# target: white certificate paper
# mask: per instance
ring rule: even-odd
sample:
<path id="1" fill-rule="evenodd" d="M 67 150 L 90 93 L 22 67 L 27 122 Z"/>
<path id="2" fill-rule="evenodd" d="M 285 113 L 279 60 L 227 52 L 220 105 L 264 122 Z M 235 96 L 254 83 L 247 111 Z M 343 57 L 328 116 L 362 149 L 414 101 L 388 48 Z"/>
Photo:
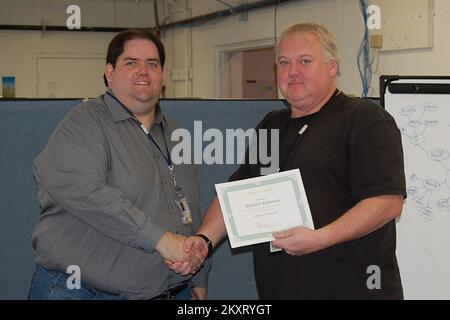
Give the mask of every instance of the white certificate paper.
<path id="1" fill-rule="evenodd" d="M 275 240 L 271 233 L 299 226 L 303 226 L 314 229 L 313 221 L 299 170 L 295 169 L 260 177 L 218 184 L 215 185 L 231 246 L 233 248 Z"/>

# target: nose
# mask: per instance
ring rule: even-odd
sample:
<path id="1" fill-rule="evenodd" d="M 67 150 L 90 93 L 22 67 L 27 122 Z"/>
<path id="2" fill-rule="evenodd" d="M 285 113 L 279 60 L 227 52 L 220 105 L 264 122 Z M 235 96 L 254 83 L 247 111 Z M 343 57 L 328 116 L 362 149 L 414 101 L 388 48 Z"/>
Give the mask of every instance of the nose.
<path id="1" fill-rule="evenodd" d="M 137 74 L 140 75 L 146 75 L 148 74 L 148 70 L 149 68 L 146 63 L 140 63 L 138 66 Z"/>
<path id="2" fill-rule="evenodd" d="M 296 75 L 300 73 L 301 71 L 301 65 L 296 60 L 289 65 L 289 75 Z"/>

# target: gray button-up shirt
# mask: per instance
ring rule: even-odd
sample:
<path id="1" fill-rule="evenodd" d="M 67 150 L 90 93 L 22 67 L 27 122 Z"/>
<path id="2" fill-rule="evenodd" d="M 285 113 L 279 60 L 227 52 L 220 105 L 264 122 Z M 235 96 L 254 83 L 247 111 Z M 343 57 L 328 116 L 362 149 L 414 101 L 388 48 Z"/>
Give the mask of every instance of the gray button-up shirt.
<path id="1" fill-rule="evenodd" d="M 106 94 L 93 100 L 82 103 L 69 112 L 55 130 L 47 145 L 34 161 L 33 169 L 37 185 L 41 214 L 33 235 L 33 246 L 36 251 L 38 263 L 47 268 L 63 271 L 70 265 L 78 265 L 81 270 L 81 281 L 103 291 L 116 294 L 128 299 L 146 299 L 151 298 L 189 278 L 178 275 L 167 268 L 161 256 L 153 249 L 166 231 L 177 232 L 184 235 L 193 235 L 201 223 L 198 179 L 193 165 L 175 165 L 176 178 L 190 206 L 194 223 L 190 225 L 182 225 L 181 214 L 176 204 L 174 187 L 165 158 L 147 136 L 131 113 L 110 95 Z M 169 149 L 175 145 L 169 140 L 172 132 L 177 127 L 173 120 L 162 114 L 157 105 L 155 120 L 150 132 L 164 153 L 166 149 L 161 130 L 162 125 Z M 207 272 L 204 268 L 191 279 L 196 286 L 206 287 Z"/>

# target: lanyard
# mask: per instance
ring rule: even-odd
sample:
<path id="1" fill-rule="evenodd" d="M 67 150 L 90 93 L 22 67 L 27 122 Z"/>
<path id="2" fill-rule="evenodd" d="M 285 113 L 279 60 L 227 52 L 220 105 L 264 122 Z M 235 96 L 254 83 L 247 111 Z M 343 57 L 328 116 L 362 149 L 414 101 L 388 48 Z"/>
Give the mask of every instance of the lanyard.
<path id="1" fill-rule="evenodd" d="M 160 127 L 162 136 L 166 148 L 167 156 L 164 153 L 154 138 L 150 133 L 146 127 L 137 119 L 135 117 L 130 110 L 123 105 L 114 95 L 107 91 L 106 93 L 120 104 L 132 117 L 140 126 L 149 139 L 154 145 L 165 159 L 168 166 L 170 178 L 173 180 L 173 185 L 175 189 L 175 201 L 182 215 L 182 220 L 181 218 L 183 224 L 192 224 L 193 221 L 191 212 L 186 197 L 184 196 L 180 186 L 177 183 L 174 167 L 169 150 L 169 148 L 165 136 L 163 124 L 161 122 Z"/>
<path id="2" fill-rule="evenodd" d="M 140 121 L 135 118 L 131 111 L 127 108 L 112 94 L 108 91 L 106 91 L 106 95 L 107 94 L 119 103 L 129 114 L 133 116 L 133 119 L 137 121 L 140 125 L 141 128 L 144 132 L 149 138 L 150 140 L 156 147 L 162 155 L 166 161 L 170 170 L 173 171 L 173 162 L 172 162 L 168 146 L 165 137 L 164 130 L 162 124 L 160 126 L 163 139 L 165 144 L 167 155 L 168 156 L 165 155 L 157 143 L 148 130 Z"/>
<path id="3" fill-rule="evenodd" d="M 173 162 L 172 162 L 167 142 L 165 137 L 164 130 L 163 126 L 161 124 L 160 127 L 161 131 L 164 142 L 166 148 L 167 156 L 164 153 L 156 141 L 145 126 L 141 123 L 140 125 L 142 129 L 149 138 L 150 140 L 155 146 L 159 151 L 166 161 L 170 170 L 173 170 Z"/>

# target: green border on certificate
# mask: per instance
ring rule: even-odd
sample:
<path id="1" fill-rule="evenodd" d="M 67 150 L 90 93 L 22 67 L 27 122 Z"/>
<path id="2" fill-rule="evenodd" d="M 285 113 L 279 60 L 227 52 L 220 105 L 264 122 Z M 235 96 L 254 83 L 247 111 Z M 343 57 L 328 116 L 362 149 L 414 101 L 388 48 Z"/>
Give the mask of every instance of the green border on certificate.
<path id="1" fill-rule="evenodd" d="M 273 240 L 272 234 L 273 230 L 269 232 L 258 232 L 247 235 L 239 235 L 239 230 L 235 216 L 237 212 L 233 213 L 230 197 L 230 193 L 245 191 L 266 186 L 275 186 L 275 185 L 288 182 L 296 198 L 292 199 L 299 211 L 300 216 L 298 220 L 300 224 L 314 229 L 310 211 L 306 195 L 299 170 L 297 169 L 266 176 L 224 183 L 220 184 L 216 184 L 216 188 L 230 241 L 232 247 L 236 247 L 269 241 Z"/>

